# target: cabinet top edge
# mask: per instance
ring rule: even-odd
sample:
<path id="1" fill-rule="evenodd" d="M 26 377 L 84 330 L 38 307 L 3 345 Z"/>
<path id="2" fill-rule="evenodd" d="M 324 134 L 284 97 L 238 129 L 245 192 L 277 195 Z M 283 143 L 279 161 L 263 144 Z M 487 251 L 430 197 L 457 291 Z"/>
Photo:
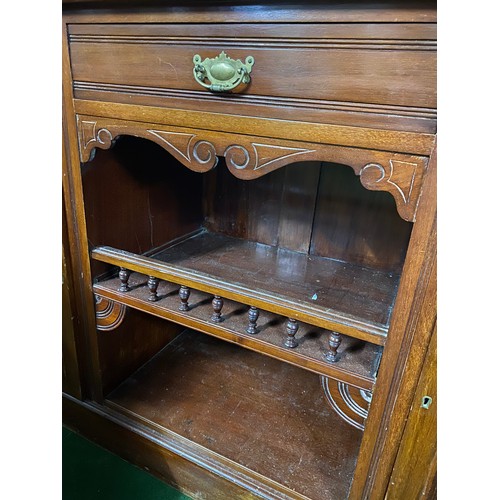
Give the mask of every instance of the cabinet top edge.
<path id="1" fill-rule="evenodd" d="M 151 0 L 140 2 L 136 0 L 63 0 L 63 14 L 88 23 L 88 18 L 98 18 L 104 22 L 120 19 L 139 22 L 162 22 L 168 20 L 175 22 L 217 22 L 230 23 L 239 22 L 296 23 L 319 22 L 323 23 L 336 22 L 434 23 L 437 21 L 436 4 L 435 0 L 415 1 L 387 0 L 383 3 L 363 0 L 349 0 L 330 2 L 323 0 L 314 0 L 306 4 L 296 1 L 273 0 L 264 2 L 252 1 L 192 1 L 184 2 L 180 4 L 171 0 Z"/>

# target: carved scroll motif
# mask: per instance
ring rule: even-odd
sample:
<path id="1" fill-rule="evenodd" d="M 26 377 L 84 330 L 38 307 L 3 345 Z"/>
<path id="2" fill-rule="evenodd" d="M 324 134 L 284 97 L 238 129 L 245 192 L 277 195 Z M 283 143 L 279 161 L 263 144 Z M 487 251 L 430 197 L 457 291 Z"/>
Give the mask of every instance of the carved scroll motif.
<path id="1" fill-rule="evenodd" d="M 95 148 L 98 147 L 102 149 L 109 149 L 113 143 L 113 137 L 110 131 L 105 128 L 97 129 L 97 122 L 93 121 L 80 120 L 78 116 L 78 124 L 81 161 L 84 162 L 91 161 L 95 154 Z"/>
<path id="2" fill-rule="evenodd" d="M 250 172 L 263 169 L 262 175 L 294 160 L 296 156 L 315 152 L 310 149 L 290 147 L 252 142 L 249 146 L 234 144 L 227 147 L 220 156 L 224 156 L 229 170 L 238 178 L 246 179 L 255 176 Z M 199 172 L 209 171 L 217 165 L 218 158 L 216 148 L 211 141 L 199 139 L 196 134 L 176 132 L 152 129 L 147 129 L 141 133 L 137 130 L 130 130 L 128 134 L 151 139 L 165 149 L 179 161 L 192 170 Z M 90 161 L 93 157 L 94 148 L 108 149 L 113 145 L 114 135 L 106 128 L 98 128 L 96 122 L 80 120 L 80 146 L 82 162 Z M 123 131 L 119 133 L 127 133 Z"/>
<path id="3" fill-rule="evenodd" d="M 127 307 L 121 304 L 95 294 L 96 310 L 96 325 L 98 330 L 103 331 L 110 331 L 118 327 L 123 322 Z"/>
<path id="4" fill-rule="evenodd" d="M 414 221 L 422 184 L 428 161 L 426 157 L 324 144 L 313 144 L 300 141 L 289 141 L 277 139 L 269 139 L 264 142 L 256 137 L 205 130 L 201 131 L 171 127 L 163 127 L 123 120 L 105 119 L 77 116 L 81 162 L 90 161 L 96 148 L 106 149 L 112 146 L 116 137 L 123 134 L 149 139 L 161 146 L 185 166 L 192 170 L 200 173 L 209 171 L 217 165 L 218 157 L 225 157 L 227 167 L 235 177 L 245 180 L 255 179 L 284 166 L 297 161 L 321 161 L 349 165 L 360 178 L 362 184 L 366 189 L 378 191 L 388 191 L 394 197 L 399 215 L 405 220 Z"/>
<path id="5" fill-rule="evenodd" d="M 153 137 L 152 139 L 168 151 L 178 160 L 192 170 L 199 172 L 205 172 L 210 170 L 217 165 L 218 159 L 214 145 L 208 141 L 202 140 L 196 140 L 197 135 L 193 134 L 155 130 L 147 130 Z"/>
<path id="6" fill-rule="evenodd" d="M 354 387 L 342 382 L 334 380 L 324 376 L 320 376 L 320 382 L 328 402 L 337 414 L 345 421 L 354 427 L 363 431 L 365 427 L 365 421 L 368 415 L 371 398 L 371 392 Z"/>
<path id="7" fill-rule="evenodd" d="M 363 186 L 368 189 L 389 191 L 394 197 L 398 206 L 398 210 L 400 214 L 405 220 L 409 220 L 415 208 L 410 206 L 414 189 L 420 190 L 424 167 L 418 163 L 394 160 L 390 159 L 386 165 L 375 163 L 370 163 L 364 166 L 360 173 L 360 179 Z"/>
<path id="8" fill-rule="evenodd" d="M 251 142 L 248 149 L 241 145 L 230 145 L 224 152 L 228 169 L 238 178 L 247 179 L 256 175 L 251 171 L 263 169 L 262 174 L 274 170 L 284 165 L 297 160 L 296 156 L 315 152 L 315 150 L 302 148 L 291 147 Z"/>
<path id="9" fill-rule="evenodd" d="M 141 128 L 140 126 L 125 124 L 119 127 L 113 126 L 99 128 L 97 121 L 84 120 L 78 117 L 78 125 L 80 148 L 80 160 L 84 162 L 91 161 L 95 153 L 95 148 L 108 149 L 114 144 L 114 140 L 118 135 L 125 134 L 148 139 L 160 145 L 179 161 L 192 170 L 199 172 L 207 172 L 216 166 L 218 159 L 214 145 L 206 140 L 196 140 L 196 134 L 185 133 Z"/>

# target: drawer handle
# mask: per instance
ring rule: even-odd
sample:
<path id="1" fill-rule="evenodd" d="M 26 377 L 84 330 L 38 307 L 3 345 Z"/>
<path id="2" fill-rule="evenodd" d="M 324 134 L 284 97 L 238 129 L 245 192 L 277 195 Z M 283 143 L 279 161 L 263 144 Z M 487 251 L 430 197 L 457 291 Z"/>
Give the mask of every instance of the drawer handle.
<path id="1" fill-rule="evenodd" d="M 201 56 L 197 54 L 193 57 L 194 69 L 193 71 L 195 79 L 200 85 L 215 92 L 228 92 L 234 89 L 242 83 L 247 85 L 250 81 L 250 74 L 255 61 L 252 56 L 248 56 L 243 64 L 240 59 L 234 60 L 230 58 L 222 51 L 216 58 L 207 58 L 202 62 Z"/>

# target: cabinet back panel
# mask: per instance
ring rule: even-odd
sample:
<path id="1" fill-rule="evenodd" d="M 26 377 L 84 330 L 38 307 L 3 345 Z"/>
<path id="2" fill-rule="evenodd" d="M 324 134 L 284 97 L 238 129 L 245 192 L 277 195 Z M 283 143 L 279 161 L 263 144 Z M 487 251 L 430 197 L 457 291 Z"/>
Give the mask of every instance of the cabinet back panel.
<path id="1" fill-rule="evenodd" d="M 205 176 L 205 225 L 208 230 L 232 236 L 314 255 L 333 258 L 379 269 L 401 271 L 413 224 L 401 220 L 397 212 L 393 198 L 388 193 L 368 191 L 362 185 L 350 167 L 331 163 L 301 162 L 292 164 L 252 181 L 244 181 L 234 178 L 222 164 Z"/>
<path id="2" fill-rule="evenodd" d="M 251 181 L 241 181 L 230 174 L 224 165 L 219 165 L 216 170 L 207 174 L 205 189 L 205 225 L 208 230 L 225 234 L 231 236 L 307 253 L 308 252 L 317 193 L 320 163 L 310 161 L 293 164 Z"/>

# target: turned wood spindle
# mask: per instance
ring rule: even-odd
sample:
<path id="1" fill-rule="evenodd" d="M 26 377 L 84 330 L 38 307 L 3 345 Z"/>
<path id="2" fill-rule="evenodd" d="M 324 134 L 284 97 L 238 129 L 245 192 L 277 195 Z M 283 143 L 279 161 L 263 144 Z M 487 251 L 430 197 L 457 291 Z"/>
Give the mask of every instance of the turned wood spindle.
<path id="1" fill-rule="evenodd" d="M 213 300 L 212 301 L 212 306 L 214 311 L 211 317 L 211 321 L 216 322 L 221 322 L 224 320 L 221 316 L 221 312 L 223 305 L 223 299 L 219 296 L 214 296 Z"/>
<path id="2" fill-rule="evenodd" d="M 183 311 L 184 312 L 189 310 L 189 306 L 188 302 L 190 295 L 190 289 L 186 286 L 182 285 L 179 290 L 179 297 L 181 301 L 181 303 L 179 306 L 179 311 Z"/>
<path id="3" fill-rule="evenodd" d="M 118 275 L 121 282 L 119 289 L 120 292 L 127 292 L 131 290 L 131 289 L 128 284 L 128 281 L 131 274 L 131 271 L 123 267 L 121 267 Z"/>
<path id="4" fill-rule="evenodd" d="M 294 348 L 298 346 L 298 342 L 295 336 L 299 328 L 299 324 L 298 324 L 297 320 L 293 319 L 294 318 L 289 318 L 286 327 L 287 337 L 284 343 L 285 347 Z"/>
<path id="5" fill-rule="evenodd" d="M 159 298 L 157 294 L 157 290 L 160 280 L 157 278 L 153 276 L 149 276 L 148 283 L 147 283 L 150 293 L 148 300 L 154 302 L 158 300 Z"/>
<path id="6" fill-rule="evenodd" d="M 329 350 L 325 356 L 328 361 L 334 363 L 337 359 L 337 352 L 342 340 L 340 334 L 336 332 L 331 332 L 328 340 Z"/>
<path id="7" fill-rule="evenodd" d="M 258 333 L 256 324 L 259 316 L 259 311 L 256 307 L 252 306 L 251 306 L 248 312 L 248 317 L 249 323 L 247 328 L 246 331 L 248 334 L 256 334 Z"/>

